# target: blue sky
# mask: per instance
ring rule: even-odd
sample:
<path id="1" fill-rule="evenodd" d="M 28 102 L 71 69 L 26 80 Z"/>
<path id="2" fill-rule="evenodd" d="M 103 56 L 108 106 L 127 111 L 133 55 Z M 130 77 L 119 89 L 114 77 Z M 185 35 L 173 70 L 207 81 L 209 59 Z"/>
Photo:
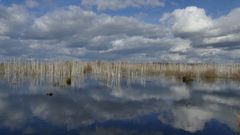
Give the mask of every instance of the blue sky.
<path id="1" fill-rule="evenodd" d="M 122 60 L 145 61 L 195 62 L 232 63 L 240 63 L 240 25 L 238 24 L 240 20 L 240 0 L 63 0 L 0 0 L 0 56 L 8 56 L 39 59 L 56 57 L 58 58 L 96 60 Z"/>
<path id="2" fill-rule="evenodd" d="M 151 17 L 160 17 L 160 15 L 166 12 L 170 12 L 177 8 L 184 8 L 188 6 L 196 6 L 202 8 L 204 8 L 207 13 L 214 17 L 218 17 L 224 14 L 226 14 L 230 11 L 235 8 L 237 8 L 240 6 L 240 2 L 237 0 L 185 0 L 161 0 L 164 1 L 164 5 L 160 9 L 159 6 L 154 7 L 149 7 L 141 8 L 143 7 L 135 8 L 129 7 L 117 10 L 107 10 L 109 9 L 103 10 L 96 10 L 96 6 L 94 9 L 94 7 L 91 9 L 99 13 L 106 13 L 112 15 L 121 15 L 130 16 L 135 15 L 141 13 L 145 13 L 149 15 Z M 35 0 L 41 5 L 39 5 L 32 10 L 36 12 L 39 10 L 42 12 L 46 12 L 52 9 L 71 5 L 81 6 L 81 0 Z M 18 4 L 22 5 L 26 4 L 26 0 L 0 0 L 1 5 L 10 6 L 13 4 Z M 151 18 L 147 18 L 150 19 L 151 21 Z"/>
<path id="3" fill-rule="evenodd" d="M 159 7 L 159 6 L 153 7 L 155 6 L 149 7 L 140 7 L 136 8 L 128 7 L 122 9 L 114 10 L 109 9 L 103 10 L 97 10 L 96 7 L 92 7 L 91 9 L 96 12 L 101 13 L 105 13 L 111 15 L 118 16 L 116 15 L 127 16 L 135 16 L 139 14 L 146 14 L 144 18 L 146 22 L 158 23 L 158 20 L 161 15 L 166 12 L 170 12 L 177 8 L 184 8 L 188 6 L 196 6 L 202 8 L 204 8 L 208 15 L 212 16 L 214 18 L 218 17 L 222 15 L 226 14 L 233 9 L 236 8 L 240 7 L 240 3 L 239 0 L 186 0 L 161 0 L 164 2 L 164 6 Z M 71 5 L 81 6 L 81 0 L 36 0 L 39 5 L 31 10 L 31 11 L 36 13 L 41 14 L 48 12 L 50 10 L 55 9 L 61 7 L 65 7 Z M 1 5 L 10 6 L 13 4 L 17 4 L 22 5 L 26 4 L 26 0 L 0 0 Z"/>

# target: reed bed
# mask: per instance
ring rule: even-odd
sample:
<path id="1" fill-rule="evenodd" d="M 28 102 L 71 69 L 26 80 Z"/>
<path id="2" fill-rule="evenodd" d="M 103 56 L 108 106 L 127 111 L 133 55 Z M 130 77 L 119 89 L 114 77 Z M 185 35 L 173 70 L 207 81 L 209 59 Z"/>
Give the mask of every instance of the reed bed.
<path id="1" fill-rule="evenodd" d="M 94 75 L 105 81 L 110 84 L 115 83 L 120 83 L 121 79 L 125 78 L 130 79 L 146 76 L 162 76 L 175 77 L 184 81 L 189 81 L 197 79 L 221 78 L 237 80 L 240 80 L 240 64 L 180 64 L 158 63 L 140 63 L 118 62 L 90 61 L 92 62 L 80 61 L 75 61 L 53 60 L 26 60 L 13 58 L 9 59 L 1 58 L 0 61 L 0 77 L 6 79 L 13 83 L 28 79 L 35 80 L 36 82 L 46 80 L 53 84 L 59 84 L 64 83 L 67 85 L 72 85 L 80 83 L 75 81 L 87 75 Z"/>

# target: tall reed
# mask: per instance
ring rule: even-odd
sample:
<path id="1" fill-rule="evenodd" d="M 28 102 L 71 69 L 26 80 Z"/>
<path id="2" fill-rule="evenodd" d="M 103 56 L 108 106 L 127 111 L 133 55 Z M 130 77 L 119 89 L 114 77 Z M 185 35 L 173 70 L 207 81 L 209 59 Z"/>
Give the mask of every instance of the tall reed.
<path id="1" fill-rule="evenodd" d="M 13 58 L 1 58 L 0 69 L 0 76 L 5 79 L 13 83 L 28 79 L 36 80 L 36 84 L 38 81 L 47 80 L 53 84 L 64 83 L 64 82 L 68 85 L 73 85 L 78 83 L 77 79 L 91 74 L 97 76 L 101 79 L 108 83 L 109 86 L 112 83 L 120 83 L 120 80 L 124 78 L 131 80 L 140 76 L 160 76 L 158 75 L 171 76 L 185 80 L 189 80 L 209 78 L 224 78 L 229 79 L 240 80 L 240 64 L 180 64 L 158 63 L 140 63 L 118 62 L 93 61 L 89 62 L 83 61 L 77 61 L 55 60 L 28 60 Z"/>

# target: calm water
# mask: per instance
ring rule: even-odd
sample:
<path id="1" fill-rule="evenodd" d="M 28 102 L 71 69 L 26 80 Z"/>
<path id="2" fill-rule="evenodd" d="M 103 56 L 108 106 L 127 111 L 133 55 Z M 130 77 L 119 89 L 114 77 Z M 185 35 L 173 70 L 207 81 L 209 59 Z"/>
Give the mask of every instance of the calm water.
<path id="1" fill-rule="evenodd" d="M 51 135 L 55 134 L 58 135 L 194 135 L 238 135 L 240 130 L 240 83 L 228 80 L 200 81 L 191 82 L 187 84 L 177 80 L 158 77 L 149 77 L 132 81 L 127 80 L 123 80 L 117 85 L 103 81 L 90 76 L 81 79 L 78 83 L 70 86 L 63 84 L 52 84 L 38 83 L 38 85 L 32 81 L 24 81 L 20 83 L 10 82 L 3 79 L 0 82 L 0 135 L 28 134 Z M 47 95 L 50 93 L 54 94 L 51 96 Z"/>

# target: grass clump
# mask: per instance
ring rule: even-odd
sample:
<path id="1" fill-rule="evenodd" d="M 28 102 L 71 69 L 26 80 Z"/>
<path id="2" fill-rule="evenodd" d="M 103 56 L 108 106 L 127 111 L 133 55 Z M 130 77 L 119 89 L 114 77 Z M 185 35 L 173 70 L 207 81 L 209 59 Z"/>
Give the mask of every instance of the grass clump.
<path id="1" fill-rule="evenodd" d="M 240 80 L 240 70 L 238 70 L 234 72 L 232 76 L 233 79 L 236 80 Z"/>
<path id="2" fill-rule="evenodd" d="M 88 63 L 88 64 L 84 66 L 83 73 L 86 74 L 92 73 L 92 69 L 93 71 L 91 64 Z"/>
<path id="3" fill-rule="evenodd" d="M 216 69 L 212 68 L 211 69 L 207 69 L 201 73 L 201 77 L 204 81 L 209 82 L 213 82 L 219 77 L 217 73 Z"/>
<path id="4" fill-rule="evenodd" d="M 203 78 L 214 78 L 219 77 L 217 75 L 217 71 L 216 70 L 212 68 L 213 69 L 208 69 L 202 72 L 202 74 L 201 74 Z"/>
<path id="5" fill-rule="evenodd" d="M 197 76 L 196 72 L 192 71 L 186 71 L 172 70 L 168 70 L 164 72 L 164 75 L 169 77 L 172 76 L 181 81 L 188 84 L 193 82 L 196 78 Z"/>
<path id="6" fill-rule="evenodd" d="M 186 72 L 182 73 L 181 78 L 184 83 L 192 83 L 196 78 L 196 73 L 189 71 L 190 72 Z"/>

